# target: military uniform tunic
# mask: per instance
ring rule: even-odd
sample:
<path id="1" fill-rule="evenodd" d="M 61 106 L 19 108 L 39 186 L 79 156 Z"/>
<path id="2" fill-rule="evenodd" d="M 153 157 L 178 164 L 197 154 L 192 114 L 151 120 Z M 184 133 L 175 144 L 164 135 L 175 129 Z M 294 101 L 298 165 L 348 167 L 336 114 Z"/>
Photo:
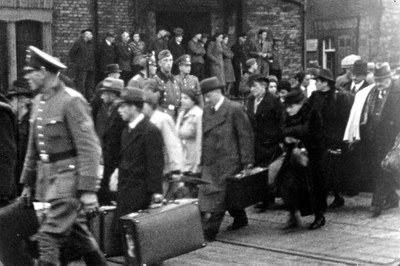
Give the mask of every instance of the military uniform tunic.
<path id="1" fill-rule="evenodd" d="M 176 79 L 172 75 L 168 76 L 160 71 L 154 78 L 157 81 L 158 87 L 157 89 L 160 94 L 160 109 L 164 112 L 168 113 L 170 115 L 175 119 L 177 116 L 178 110 L 180 106 L 181 102 L 181 90 Z"/>

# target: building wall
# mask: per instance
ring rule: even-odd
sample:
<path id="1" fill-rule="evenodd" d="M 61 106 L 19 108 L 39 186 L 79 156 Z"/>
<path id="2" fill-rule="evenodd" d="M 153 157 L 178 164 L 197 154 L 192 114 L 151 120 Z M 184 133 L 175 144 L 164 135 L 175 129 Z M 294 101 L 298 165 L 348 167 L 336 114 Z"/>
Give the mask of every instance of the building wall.
<path id="1" fill-rule="evenodd" d="M 302 24 L 302 8 L 300 5 L 292 3 L 288 1 L 276 0 L 248 0 L 244 2 L 245 17 L 243 18 L 245 31 L 251 31 L 253 34 L 257 34 L 258 30 L 262 28 L 268 28 L 270 37 L 280 37 L 283 41 L 282 45 L 283 49 L 284 68 L 283 72 L 291 75 L 298 71 L 302 68 L 302 49 L 303 45 Z"/>

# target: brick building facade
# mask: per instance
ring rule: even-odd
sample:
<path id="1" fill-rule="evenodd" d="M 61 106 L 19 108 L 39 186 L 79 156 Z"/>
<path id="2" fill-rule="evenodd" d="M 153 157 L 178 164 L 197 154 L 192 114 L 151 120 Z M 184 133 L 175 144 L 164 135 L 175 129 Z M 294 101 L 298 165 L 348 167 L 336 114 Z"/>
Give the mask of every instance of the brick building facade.
<path id="1" fill-rule="evenodd" d="M 400 39 L 400 1 L 392 0 L 308 0 L 307 7 L 306 21 L 307 43 L 307 61 L 314 60 L 318 60 L 321 66 L 333 69 L 336 74 L 341 73 L 340 64 L 342 58 L 349 54 L 358 54 L 367 61 L 374 62 L 380 62 L 387 61 L 393 66 L 399 65 L 400 61 L 400 51 L 399 47 Z"/>
<path id="2" fill-rule="evenodd" d="M 94 41 L 97 42 L 104 38 L 106 32 L 110 30 L 117 32 L 121 29 L 125 29 L 130 32 L 137 30 L 142 33 L 144 40 L 148 40 L 156 31 L 157 27 L 162 25 L 171 30 L 175 27 L 182 27 L 185 31 L 185 37 L 184 42 L 189 40 L 192 34 L 197 31 L 206 32 L 212 34 L 218 31 L 229 33 L 234 41 L 238 32 L 245 31 L 257 32 L 261 28 L 268 28 L 271 37 L 278 37 L 283 38 L 284 72 L 291 73 L 299 70 L 302 66 L 303 36 L 302 22 L 303 18 L 302 0 L 167 0 L 0 0 L 0 60 L 5 63 L 0 68 L 0 91 L 5 92 L 9 84 L 20 75 L 24 62 L 25 50 L 28 45 L 35 45 L 51 53 L 70 66 L 68 52 L 74 42 L 79 36 L 80 31 L 85 28 L 92 28 L 94 32 Z"/>

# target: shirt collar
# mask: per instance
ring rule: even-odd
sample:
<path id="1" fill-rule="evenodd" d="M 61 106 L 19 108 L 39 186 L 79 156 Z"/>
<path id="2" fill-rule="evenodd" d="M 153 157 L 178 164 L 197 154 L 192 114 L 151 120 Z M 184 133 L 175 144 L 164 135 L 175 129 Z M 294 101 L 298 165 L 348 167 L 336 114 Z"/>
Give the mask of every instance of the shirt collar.
<path id="1" fill-rule="evenodd" d="M 142 114 L 137 115 L 139 116 L 137 117 L 132 121 L 129 123 L 129 127 L 130 129 L 134 129 L 139 123 L 140 122 L 144 119 L 144 114 L 140 113 Z"/>
<path id="2" fill-rule="evenodd" d="M 221 97 L 221 98 L 218 102 L 214 107 L 215 111 L 218 111 L 222 104 L 224 100 L 224 97 Z"/>
<path id="3" fill-rule="evenodd" d="M 354 85 L 355 87 L 355 92 L 358 92 L 359 91 L 361 86 L 364 84 L 365 80 L 362 81 L 357 84 L 356 85 L 354 81 L 352 81 L 350 89 L 351 87 L 352 89 Z"/>
<path id="4" fill-rule="evenodd" d="M 105 38 L 106 43 L 110 46 L 112 45 L 112 43 L 106 39 Z"/>

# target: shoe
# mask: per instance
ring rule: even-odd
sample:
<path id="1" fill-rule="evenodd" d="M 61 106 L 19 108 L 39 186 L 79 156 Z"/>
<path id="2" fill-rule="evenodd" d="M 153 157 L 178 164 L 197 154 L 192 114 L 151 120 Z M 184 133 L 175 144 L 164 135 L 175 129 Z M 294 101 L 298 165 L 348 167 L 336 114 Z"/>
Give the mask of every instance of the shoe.
<path id="1" fill-rule="evenodd" d="M 309 228 L 310 230 L 314 230 L 319 228 L 325 225 L 326 221 L 324 216 L 322 215 L 323 216 L 316 217 L 314 221 L 310 226 Z"/>
<path id="2" fill-rule="evenodd" d="M 329 208 L 336 208 L 344 206 L 344 198 L 342 197 L 335 197 L 334 201 L 329 205 Z"/>
<path id="3" fill-rule="evenodd" d="M 378 206 L 373 206 L 371 207 L 372 217 L 374 218 L 379 217 L 381 215 L 382 211 L 382 207 Z"/>
<path id="4" fill-rule="evenodd" d="M 248 225 L 248 221 L 246 218 L 246 220 L 238 222 L 234 221 L 232 224 L 227 227 L 227 231 L 232 231 L 237 230 Z"/>

